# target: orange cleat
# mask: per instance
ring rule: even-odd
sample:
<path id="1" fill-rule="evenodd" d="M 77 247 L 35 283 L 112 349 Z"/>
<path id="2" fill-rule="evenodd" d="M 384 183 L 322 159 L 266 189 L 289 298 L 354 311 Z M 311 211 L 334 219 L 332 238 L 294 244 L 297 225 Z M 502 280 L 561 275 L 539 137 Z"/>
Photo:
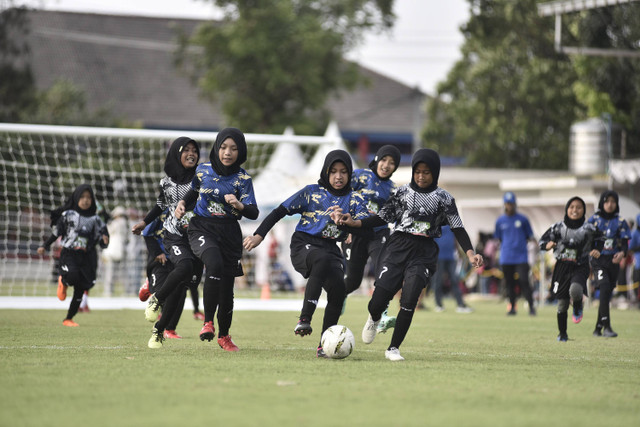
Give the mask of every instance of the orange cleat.
<path id="1" fill-rule="evenodd" d="M 169 339 L 182 339 L 182 336 L 178 335 L 175 330 L 165 330 L 163 333 L 164 338 Z"/>
<path id="2" fill-rule="evenodd" d="M 199 320 L 204 321 L 204 314 L 202 312 L 198 311 L 197 311 L 195 312 L 194 312 L 193 316 L 195 320 Z"/>
<path id="3" fill-rule="evenodd" d="M 200 332 L 200 338 L 203 342 L 206 338 L 206 340 L 210 341 L 214 338 L 215 334 L 215 328 L 213 324 L 213 321 L 208 321 L 210 322 L 205 322 L 203 327 Z"/>
<path id="4" fill-rule="evenodd" d="M 219 337 L 217 341 L 220 347 L 227 351 L 231 352 L 235 352 L 239 351 L 239 349 L 232 340 L 230 335 L 226 335 L 226 336 L 220 338 Z"/>
<path id="5" fill-rule="evenodd" d="M 67 293 L 67 285 L 64 284 L 62 280 L 62 276 L 59 276 L 58 279 L 57 296 L 59 300 L 63 301 L 66 299 Z"/>
<path id="6" fill-rule="evenodd" d="M 79 325 L 79 324 L 75 322 L 71 319 L 66 319 L 61 323 L 65 326 L 70 327 L 78 327 Z"/>

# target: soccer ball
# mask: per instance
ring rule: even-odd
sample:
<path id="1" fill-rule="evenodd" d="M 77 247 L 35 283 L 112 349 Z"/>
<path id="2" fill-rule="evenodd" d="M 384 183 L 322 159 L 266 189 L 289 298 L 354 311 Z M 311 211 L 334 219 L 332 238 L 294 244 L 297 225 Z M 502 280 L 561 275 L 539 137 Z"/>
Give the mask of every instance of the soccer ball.
<path id="1" fill-rule="evenodd" d="M 355 341 L 353 333 L 345 326 L 339 325 L 330 326 L 322 335 L 321 340 L 321 345 L 325 353 L 329 358 L 338 359 L 342 359 L 348 357 L 352 352 L 355 346 Z"/>

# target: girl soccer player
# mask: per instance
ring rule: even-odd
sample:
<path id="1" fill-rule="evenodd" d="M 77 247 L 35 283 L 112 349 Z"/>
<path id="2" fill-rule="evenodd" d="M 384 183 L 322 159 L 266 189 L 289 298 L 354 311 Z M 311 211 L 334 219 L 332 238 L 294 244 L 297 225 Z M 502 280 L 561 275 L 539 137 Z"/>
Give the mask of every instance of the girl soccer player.
<path id="1" fill-rule="evenodd" d="M 399 351 L 411 323 L 421 291 L 426 287 L 435 270 L 439 251 L 435 238 L 440 236 L 440 227 L 445 224 L 449 225 L 472 265 L 477 268 L 483 265 L 482 255 L 475 254 L 468 235 L 459 216 L 454 199 L 449 193 L 437 186 L 440 170 L 440 159 L 438 153 L 429 149 L 420 149 L 412 157 L 412 183 L 399 187 L 376 215 L 363 220 L 354 219 L 348 214 L 341 214 L 337 223 L 355 227 L 374 227 L 389 223 L 394 223 L 394 231 L 383 248 L 378 265 L 374 291 L 368 306 L 369 316 L 362 333 L 363 342 L 370 344 L 374 340 L 382 314 L 395 294 L 401 289 L 400 307 L 390 345 L 385 352 L 385 357 L 392 361 L 404 360 Z"/>
<path id="2" fill-rule="evenodd" d="M 544 233 L 539 242 L 540 250 L 547 250 L 554 249 L 556 260 L 551 281 L 552 285 L 551 292 L 558 300 L 557 321 L 559 331 L 558 340 L 564 342 L 568 341 L 567 328 L 568 310 L 570 299 L 573 304 L 573 323 L 579 323 L 583 316 L 583 296 L 588 292 L 586 284 L 590 273 L 589 256 L 595 259 L 599 258 L 603 240 L 598 237 L 602 235 L 593 224 L 585 223 L 585 217 L 586 205 L 580 197 L 573 197 L 566 203 L 564 220 L 554 224 Z"/>
<path id="3" fill-rule="evenodd" d="M 253 189 L 252 179 L 241 166 L 247 160 L 247 147 L 244 134 L 236 128 L 225 128 L 219 132 L 210 154 L 210 162 L 199 165 L 191 189 L 177 206 L 176 215 L 179 219 L 184 215 L 186 206 L 197 200 L 188 231 L 189 241 L 194 254 L 204 263 L 206 270 L 203 293 L 204 305 L 204 325 L 200 333 L 200 339 L 211 341 L 215 335 L 213 320 L 217 310 L 218 325 L 219 329 L 217 343 L 226 351 L 239 351 L 229 334 L 232 319 L 234 302 L 234 283 L 235 277 L 244 275 L 240 261 L 242 253 L 242 233 L 238 222 L 243 216 L 250 219 L 256 219 L 259 214 Z"/>
<path id="4" fill-rule="evenodd" d="M 630 235 L 630 230 L 628 224 L 619 214 L 619 197 L 615 191 L 607 190 L 601 194 L 598 206 L 598 211 L 587 220 L 604 234 L 604 245 L 599 258 L 592 257 L 590 261 L 594 276 L 595 286 L 600 292 L 597 324 L 593 333 L 594 336 L 617 337 L 617 333 L 612 330 L 609 307 L 612 293 L 615 288 L 619 270 L 619 262 L 626 257 Z"/>
<path id="5" fill-rule="evenodd" d="M 249 251 L 260 244 L 270 229 L 286 215 L 302 214 L 291 240 L 291 258 L 294 268 L 308 280 L 305 290 L 304 300 L 298 323 L 294 329 L 295 335 L 304 336 L 312 333 L 311 321 L 323 288 L 327 293 L 327 304 L 323 318 L 322 333 L 331 326 L 337 324 L 346 295 L 345 290 L 343 257 L 336 243 L 345 239 L 348 231 L 340 228 L 330 217 L 333 206 L 338 206 L 345 212 L 349 212 L 354 218 L 365 218 L 369 214 L 361 194 L 351 191 L 352 162 L 348 153 L 343 150 L 334 150 L 327 154 L 318 183 L 306 186 L 283 202 L 267 216 L 252 236 L 245 237 L 244 246 Z M 318 357 L 326 357 L 320 344 L 316 353 Z"/>
<path id="6" fill-rule="evenodd" d="M 148 224 L 161 215 L 165 209 L 170 210 L 163 224 L 163 242 L 169 252 L 174 268 L 167 276 L 162 286 L 149 298 L 145 312 L 145 318 L 151 322 L 156 322 L 152 331 L 152 335 L 148 342 L 148 348 L 161 348 L 164 340 L 164 331 L 176 312 L 183 309 L 181 305 L 183 291 L 182 287 L 187 286 L 195 271 L 202 269 L 202 265 L 192 252 L 187 235 L 187 229 L 191 214 L 179 219 L 174 214 L 177 204 L 190 190 L 200 155 L 200 148 L 198 143 L 189 137 L 178 137 L 172 144 L 165 160 L 164 171 L 167 175 L 160 180 L 160 193 L 156 204 L 142 221 L 136 224 L 132 229 L 133 234 L 140 234 Z M 158 320 L 162 308 L 163 316 Z"/>
<path id="7" fill-rule="evenodd" d="M 49 250 L 51 245 L 58 237 L 62 237 L 61 244 L 62 248 L 59 267 L 60 275 L 58 282 L 57 297 L 63 301 L 67 298 L 67 286 L 73 286 L 74 290 L 72 299 L 66 317 L 63 321 L 63 326 L 74 327 L 80 326 L 72 320 L 79 308 L 85 291 L 93 287 L 95 283 L 97 266 L 96 262 L 95 245 L 99 243 L 102 248 L 107 248 L 109 241 L 109 236 L 106 224 L 96 213 L 96 203 L 93 191 L 89 184 L 79 185 L 64 205 L 51 213 L 51 218 L 54 225 L 51 236 L 45 241 L 44 245 L 37 249 L 38 254 L 42 255 Z"/>
<path id="8" fill-rule="evenodd" d="M 353 190 L 361 194 L 371 215 L 376 214 L 390 196 L 392 191 L 396 186 L 390 178 L 399 166 L 401 153 L 394 145 L 385 145 L 378 150 L 374 158 L 369 165 L 369 169 L 356 169 L 353 173 L 351 184 Z M 361 284 L 368 258 L 370 258 L 373 266 L 376 266 L 382 246 L 389 236 L 390 232 L 389 228 L 387 224 L 373 229 L 374 234 L 371 238 L 350 234 L 342 245 L 343 252 L 346 264 L 345 286 L 347 295 L 358 289 Z M 383 314 L 383 319 L 378 326 L 380 332 L 385 332 L 395 324 L 395 318 L 386 316 L 386 310 Z"/>

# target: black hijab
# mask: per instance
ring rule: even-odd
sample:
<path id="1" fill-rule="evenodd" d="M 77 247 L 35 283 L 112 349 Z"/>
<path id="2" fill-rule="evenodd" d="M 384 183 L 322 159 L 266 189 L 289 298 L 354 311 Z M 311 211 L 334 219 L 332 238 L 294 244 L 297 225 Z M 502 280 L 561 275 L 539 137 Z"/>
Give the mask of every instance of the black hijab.
<path id="1" fill-rule="evenodd" d="M 217 134 L 216 140 L 210 154 L 210 160 L 212 167 L 218 175 L 227 176 L 236 173 L 240 170 L 240 166 L 247 160 L 247 147 L 244 134 L 238 129 L 229 127 L 222 130 Z M 230 166 L 225 166 L 220 160 L 219 155 L 219 151 L 223 143 L 227 138 L 231 138 L 236 143 L 238 151 L 238 156 L 236 161 Z"/>
<path id="2" fill-rule="evenodd" d="M 401 153 L 398 148 L 392 145 L 385 145 L 378 150 L 373 160 L 370 162 L 369 167 L 378 178 L 382 180 L 386 180 L 390 179 L 393 174 L 398 168 L 400 164 Z M 395 168 L 390 175 L 386 178 L 381 178 L 378 174 L 378 162 L 386 156 L 391 156 L 395 163 Z"/>
<path id="3" fill-rule="evenodd" d="M 575 197 L 570 198 L 565 207 L 565 213 L 563 222 L 567 227 L 572 229 L 576 229 L 580 227 L 584 224 L 585 220 L 586 206 L 584 200 L 579 197 L 575 196 Z M 572 202 L 577 200 L 582 204 L 583 208 L 583 213 L 582 217 L 576 220 L 570 219 L 567 213 L 568 209 Z"/>
<path id="4" fill-rule="evenodd" d="M 618 193 L 612 190 L 606 190 L 601 194 L 598 206 L 598 214 L 605 219 L 609 220 L 613 218 L 618 214 L 620 210 L 619 205 L 619 198 Z M 613 197 L 616 202 L 616 207 L 613 213 L 607 213 L 604 208 L 604 204 L 609 197 Z"/>
<path id="5" fill-rule="evenodd" d="M 200 145 L 194 140 L 187 137 L 179 137 L 173 141 L 166 158 L 164 167 L 164 171 L 172 180 L 178 184 L 184 184 L 189 183 L 193 179 L 200 156 Z M 182 165 L 181 156 L 184 149 L 190 142 L 195 145 L 197 152 L 196 166 L 188 169 Z"/>
<path id="6" fill-rule="evenodd" d="M 424 148 L 415 152 L 412 158 L 412 174 L 410 186 L 414 191 L 422 193 L 428 193 L 433 191 L 437 188 L 440 171 L 440 157 L 436 151 Z M 413 175 L 416 168 L 417 164 L 422 162 L 426 164 L 430 170 L 434 181 L 426 188 L 420 188 L 415 181 Z"/>
<path id="7" fill-rule="evenodd" d="M 329 152 L 325 158 L 324 164 L 318 182 L 318 184 L 326 188 L 333 196 L 343 196 L 349 194 L 351 191 L 351 180 L 353 168 L 350 155 L 345 150 L 334 150 Z M 329 183 L 329 172 L 334 163 L 339 162 L 344 163 L 347 168 L 348 176 L 346 185 L 341 189 L 334 189 Z"/>
<path id="8" fill-rule="evenodd" d="M 51 222 L 51 226 L 55 225 L 63 212 L 70 210 L 74 210 L 83 216 L 89 217 L 96 214 L 97 208 L 95 197 L 92 188 L 89 184 L 81 184 L 76 188 L 72 194 L 63 205 L 51 211 L 50 216 Z M 84 191 L 89 191 L 91 196 L 92 201 L 90 207 L 84 210 L 79 208 L 78 203 L 80 198 Z"/>

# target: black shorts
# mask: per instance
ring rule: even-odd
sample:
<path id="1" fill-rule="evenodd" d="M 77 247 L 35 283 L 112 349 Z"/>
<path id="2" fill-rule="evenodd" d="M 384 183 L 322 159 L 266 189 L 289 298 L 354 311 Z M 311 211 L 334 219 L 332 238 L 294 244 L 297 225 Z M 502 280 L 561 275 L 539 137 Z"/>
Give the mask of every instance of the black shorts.
<path id="1" fill-rule="evenodd" d="M 163 266 L 159 261 L 155 260 L 147 264 L 147 278 L 149 286 L 149 291 L 153 293 L 157 292 L 162 286 L 167 277 L 173 269 L 173 264 L 168 260 Z"/>
<path id="2" fill-rule="evenodd" d="M 342 247 L 347 266 L 347 272 L 349 272 L 351 268 L 359 268 L 364 269 L 368 259 L 371 258 L 371 262 L 374 267 L 376 266 L 383 246 L 386 241 L 389 237 L 390 232 L 388 228 L 375 232 L 375 239 L 368 239 L 362 236 L 352 235 L 351 243 L 348 244 L 343 242 Z"/>
<path id="3" fill-rule="evenodd" d="M 316 258 L 314 253 L 314 257 L 310 257 L 311 254 L 319 250 L 321 255 L 330 258 L 331 262 L 335 261 L 335 264 L 344 271 L 344 264 L 342 254 L 335 240 L 316 237 L 303 232 L 296 231 L 292 236 L 290 246 L 290 255 L 293 267 L 298 272 L 305 278 L 309 278 L 313 266 L 311 260 Z"/>
<path id="4" fill-rule="evenodd" d="M 613 255 L 600 255 L 600 258 L 590 258 L 590 264 L 593 271 L 594 279 L 593 281 L 596 289 L 604 288 L 610 290 L 615 289 L 619 272 L 620 266 L 621 265 L 613 263 Z"/>
<path id="5" fill-rule="evenodd" d="M 163 241 L 166 250 L 169 254 L 169 258 L 174 266 L 175 266 L 184 259 L 189 259 L 194 260 L 195 256 L 192 250 L 186 235 L 178 235 L 165 231 Z"/>
<path id="6" fill-rule="evenodd" d="M 189 242 L 194 254 L 200 259 L 205 252 L 210 249 L 216 250 L 220 255 L 223 261 L 224 271 L 229 272 L 235 277 L 241 276 L 244 274 L 241 262 L 242 252 L 242 232 L 239 224 L 237 220 L 228 220 L 228 221 L 202 217 L 196 215 L 191 219 L 188 230 Z"/>
<path id="7" fill-rule="evenodd" d="M 374 286 L 382 288 L 394 294 L 403 288 L 403 281 L 412 287 L 416 287 L 422 289 L 426 286 L 436 270 L 439 251 L 437 244 L 433 239 L 401 232 L 394 232 L 383 247 L 377 268 Z M 409 293 L 414 294 L 419 289 L 411 289 Z"/>
<path id="8" fill-rule="evenodd" d="M 588 290 L 586 285 L 590 272 L 589 264 L 584 264 L 580 265 L 573 262 L 557 261 L 553 271 L 550 291 L 552 296 L 559 299 L 569 299 L 570 295 L 569 291 L 572 283 L 577 283 L 581 285 L 583 290 L 583 295 L 588 295 Z"/>
<path id="9" fill-rule="evenodd" d="M 59 271 L 65 283 L 71 286 L 79 286 L 86 290 L 90 289 L 95 285 L 96 275 L 96 270 L 92 251 L 86 252 L 66 249 L 62 248 L 59 264 Z"/>

